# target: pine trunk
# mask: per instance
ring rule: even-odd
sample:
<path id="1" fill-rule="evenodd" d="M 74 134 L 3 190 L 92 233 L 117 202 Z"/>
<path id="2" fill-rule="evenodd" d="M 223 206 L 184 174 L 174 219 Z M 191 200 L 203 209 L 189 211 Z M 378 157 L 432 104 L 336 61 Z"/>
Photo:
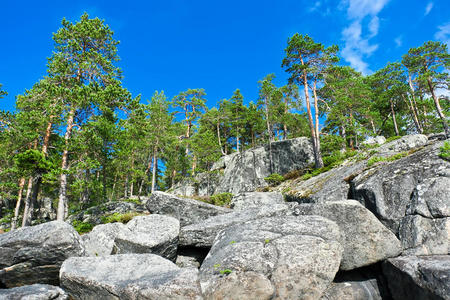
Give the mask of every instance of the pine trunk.
<path id="1" fill-rule="evenodd" d="M 69 113 L 68 117 L 66 130 L 65 137 L 65 145 L 62 156 L 62 161 L 61 168 L 62 172 L 60 176 L 60 181 L 59 198 L 57 212 L 57 221 L 64 221 L 67 216 L 67 209 L 68 205 L 67 196 L 67 180 L 68 164 L 68 160 L 69 142 L 71 137 L 72 131 L 74 124 L 74 120 L 75 110 L 72 108 Z"/>
<path id="2" fill-rule="evenodd" d="M 316 89 L 316 80 L 314 80 L 313 87 L 314 102 L 315 114 L 315 141 L 317 156 L 318 156 L 319 166 L 322 167 L 324 166 L 323 161 L 321 155 L 320 144 L 319 125 L 319 116 L 318 99 Z"/>
<path id="3" fill-rule="evenodd" d="M 152 194 L 155 190 L 156 180 L 157 160 L 157 149 L 155 146 L 153 156 L 152 177 L 151 192 Z"/>
<path id="4" fill-rule="evenodd" d="M 391 111 L 393 120 L 394 128 L 396 135 L 397 136 L 399 136 L 399 132 L 397 123 L 396 118 L 394 107 L 394 105 L 392 99 L 389 99 Z"/>
<path id="5" fill-rule="evenodd" d="M 14 213 L 14 216 L 12 220 L 11 226 L 11 230 L 15 230 L 15 229 L 17 225 L 17 221 L 20 211 L 20 209 L 22 201 L 22 196 L 24 188 L 25 182 L 25 177 L 22 177 L 19 182 L 19 188 L 17 200 Z"/>
<path id="6" fill-rule="evenodd" d="M 430 78 L 428 78 L 427 81 L 430 92 L 434 101 L 435 107 L 438 114 L 442 122 L 446 137 L 448 138 L 450 137 L 450 133 L 446 118 L 444 114 L 440 105 L 439 100 L 436 95 Z"/>

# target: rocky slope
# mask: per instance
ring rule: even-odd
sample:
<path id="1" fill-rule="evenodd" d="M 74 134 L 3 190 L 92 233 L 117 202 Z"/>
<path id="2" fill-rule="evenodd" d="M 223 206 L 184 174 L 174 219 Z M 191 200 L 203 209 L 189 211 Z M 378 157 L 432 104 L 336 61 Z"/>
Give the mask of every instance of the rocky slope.
<path id="1" fill-rule="evenodd" d="M 55 221 L 0 235 L 0 299 L 17 299 L 18 295 L 33 295 L 38 299 L 136 299 L 450 299 L 450 262 L 449 250 L 450 222 L 450 162 L 438 156 L 444 141 L 429 140 L 423 134 L 405 137 L 359 154 L 333 169 L 308 179 L 299 178 L 287 180 L 268 193 L 254 192 L 255 188 L 267 185 L 255 179 L 268 174 L 270 167 L 265 159 L 258 160 L 258 165 L 250 158 L 263 150 L 254 150 L 227 158 L 215 166 L 226 169 L 214 191 L 234 191 L 231 209 L 218 207 L 160 192 L 154 193 L 144 205 L 152 215 L 134 217 L 127 225 L 115 224 L 97 225 L 91 232 L 80 237 L 68 224 Z M 300 140 L 286 143 L 276 159 L 279 174 L 305 167 L 311 162 L 306 154 L 311 148 Z M 76 219 L 96 219 L 92 212 Z M 290 201 L 285 203 L 280 192 Z M 299 160 L 293 168 L 293 160 Z"/>

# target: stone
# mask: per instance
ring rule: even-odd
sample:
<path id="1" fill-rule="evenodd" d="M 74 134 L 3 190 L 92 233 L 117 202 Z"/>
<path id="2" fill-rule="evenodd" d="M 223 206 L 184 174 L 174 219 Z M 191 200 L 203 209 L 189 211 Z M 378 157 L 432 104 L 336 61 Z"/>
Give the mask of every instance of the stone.
<path id="1" fill-rule="evenodd" d="M 222 215 L 212 217 L 202 222 L 186 226 L 181 228 L 179 245 L 182 246 L 207 247 L 205 248 L 211 247 L 216 236 L 220 231 L 233 225 L 243 223 L 248 221 L 270 216 L 285 215 L 290 214 L 291 212 L 288 206 L 284 204 L 275 204 L 277 205 L 264 206 L 257 208 L 250 208 L 245 210 L 237 211 Z"/>
<path id="2" fill-rule="evenodd" d="M 215 192 L 223 174 L 218 171 L 207 171 L 209 172 L 200 173 L 196 174 L 194 178 L 185 178 L 176 184 L 167 191 L 167 193 L 187 197 L 200 196 L 200 197 L 213 195 Z"/>
<path id="3" fill-rule="evenodd" d="M 34 284 L 8 289 L 0 289 L 0 299 L 9 300 L 68 300 L 69 298 L 67 294 L 59 287 L 45 284 Z"/>
<path id="4" fill-rule="evenodd" d="M 386 142 L 386 138 L 383 136 L 378 136 L 374 137 L 371 137 L 367 139 L 361 144 L 373 146 L 374 145 L 381 145 L 385 143 Z"/>
<path id="5" fill-rule="evenodd" d="M 364 300 L 368 299 L 377 300 L 381 300 L 383 299 L 378 288 L 377 281 L 375 278 L 370 280 L 360 281 L 354 281 L 333 283 L 327 288 L 320 299 L 323 300 Z"/>
<path id="6" fill-rule="evenodd" d="M 111 215 L 115 213 L 121 214 L 130 213 L 141 213 L 145 212 L 145 206 L 137 204 L 133 202 L 123 201 L 112 201 L 97 206 L 91 207 L 77 214 L 71 215 L 65 221 L 72 224 L 74 220 L 95 225 L 99 225 L 103 223 L 102 218 L 103 217 Z"/>
<path id="7" fill-rule="evenodd" d="M 405 250 L 410 254 L 446 254 L 449 250 L 443 251 L 443 245 L 438 240 L 444 237 L 447 225 L 447 217 L 449 209 L 450 190 L 448 185 L 450 174 L 450 162 L 439 157 L 440 149 L 444 142 L 436 141 L 405 157 L 389 163 L 383 163 L 369 168 L 352 179 L 350 197 L 359 201 L 375 215 L 379 220 L 399 237 Z M 448 245 L 448 238 L 444 238 L 446 244 Z"/>
<path id="8" fill-rule="evenodd" d="M 125 229 L 119 231 L 114 241 L 114 247 L 113 254 L 140 253 L 153 253 L 174 261 L 176 257 L 180 228 L 180 225 L 178 220 L 172 217 L 154 214 L 154 215 L 134 217 L 131 221 L 128 222 Z"/>
<path id="9" fill-rule="evenodd" d="M 382 154 L 387 155 L 393 154 L 418 148 L 426 145 L 428 141 L 427 136 L 422 134 L 415 134 L 411 135 L 405 135 L 398 139 L 382 145 L 377 149 L 378 153 Z"/>
<path id="10" fill-rule="evenodd" d="M 126 231 L 126 226 L 119 222 L 114 223 L 110 223 L 98 225 L 93 228 L 92 231 L 81 236 L 81 237 L 87 256 L 100 256 L 111 255 L 113 251 L 114 245 L 114 241 L 118 234 L 122 231 Z"/>
<path id="11" fill-rule="evenodd" d="M 68 292 L 75 299 L 173 299 L 202 299 L 198 278 L 198 270 L 193 268 L 187 269 L 180 268 L 170 261 L 154 254 L 121 254 L 102 257 L 74 257 L 67 260 L 62 264 L 60 275 L 62 288 Z"/>
<path id="12" fill-rule="evenodd" d="M 446 255 L 438 255 L 434 256 L 406 256 L 389 259 L 383 263 L 383 272 L 387 279 L 389 289 L 394 300 L 407 299 L 417 300 L 434 299 L 450 299 L 450 256 Z"/>
<path id="13" fill-rule="evenodd" d="M 223 175 L 214 193 L 222 193 L 226 192 L 234 194 L 238 194 L 244 192 L 250 192 L 254 191 L 258 188 L 268 186 L 264 179 L 272 173 L 276 173 L 283 175 L 291 171 L 303 169 L 311 165 L 314 161 L 312 146 L 310 139 L 305 137 L 274 142 L 269 145 L 253 148 L 234 155 L 225 167 Z M 272 157 L 272 165 L 270 162 L 270 157 Z M 269 149 L 271 148 L 271 156 Z"/>
<path id="14" fill-rule="evenodd" d="M 402 248 L 401 243 L 393 233 L 388 229 L 368 210 L 356 200 L 343 200 L 341 201 L 333 201 L 316 204 L 300 204 L 295 207 L 295 213 L 301 215 L 319 215 L 335 222 L 339 227 L 343 239 L 341 243 L 344 248 L 340 269 L 343 270 L 350 270 L 373 264 L 386 259 L 400 255 Z"/>
<path id="15" fill-rule="evenodd" d="M 13 287 L 38 283 L 45 283 L 58 285 L 59 281 L 58 276 L 60 267 L 64 260 L 73 256 L 80 256 L 84 255 L 84 251 L 80 237 L 73 227 L 64 222 L 58 221 L 54 221 L 30 227 L 25 227 L 9 232 L 0 235 L 0 279 L 1 285 L 8 287 Z"/>
<path id="16" fill-rule="evenodd" d="M 250 208 L 259 207 L 263 205 L 268 205 L 281 204 L 285 202 L 282 194 L 278 192 L 247 192 L 243 193 L 233 196 L 231 202 L 230 207 L 235 210 L 241 210 Z"/>
<path id="17" fill-rule="evenodd" d="M 426 218 L 419 215 L 409 215 L 401 219 L 399 230 L 399 235 L 403 248 L 403 255 L 427 255 L 448 254 L 450 249 L 450 217 L 444 218 Z"/>
<path id="18" fill-rule="evenodd" d="M 251 294 L 251 291 L 258 291 L 260 299 L 317 299 L 332 281 L 339 267 L 342 250 L 338 226 L 333 222 L 318 216 L 281 216 L 261 218 L 232 226 L 225 229 L 218 234 L 210 251 L 200 269 L 200 281 L 203 293 L 209 299 L 217 299 L 225 295 L 227 299 L 242 299 L 239 293 Z M 233 289 L 225 290 L 224 285 Z"/>
<path id="19" fill-rule="evenodd" d="M 146 205 L 147 209 L 154 214 L 168 215 L 177 219 L 180 221 L 181 226 L 185 226 L 191 224 L 203 221 L 210 217 L 231 212 L 231 209 L 216 206 L 192 199 L 178 197 L 171 194 L 158 191 L 155 191 L 151 196 Z"/>

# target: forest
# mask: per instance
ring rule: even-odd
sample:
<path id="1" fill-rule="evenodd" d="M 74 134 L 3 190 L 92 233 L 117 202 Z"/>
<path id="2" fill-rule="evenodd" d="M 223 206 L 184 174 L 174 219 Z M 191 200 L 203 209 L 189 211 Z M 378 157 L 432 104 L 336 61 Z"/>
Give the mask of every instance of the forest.
<path id="1" fill-rule="evenodd" d="M 284 86 L 274 85 L 274 74 L 255 79 L 259 87 L 259 99 L 245 99 L 239 89 L 230 92 L 230 99 L 222 99 L 212 108 L 206 106 L 207 93 L 203 88 L 187 89 L 169 100 L 162 91 L 155 91 L 149 101 L 133 95 L 122 85 L 122 71 L 118 66 L 118 43 L 111 28 L 102 20 L 84 14 L 75 24 L 63 18 L 61 28 L 53 35 L 54 51 L 48 59 L 46 75 L 16 98 L 15 112 L 0 111 L 0 201 L 9 211 L 0 212 L 0 216 L 8 214 L 12 217 L 12 229 L 31 224 L 38 198 L 47 197 L 52 199 L 57 210 L 57 220 L 63 220 L 72 212 L 105 202 L 135 196 L 147 195 L 156 190 L 166 190 L 184 178 L 209 170 L 213 163 L 223 156 L 275 141 L 303 136 L 310 137 L 313 145 L 316 169 L 327 166 L 333 158 L 359 148 L 367 137 L 380 135 L 390 137 L 414 133 L 426 134 L 440 132 L 450 135 L 447 117 L 450 113 L 450 102 L 448 96 L 450 58 L 446 44 L 432 40 L 411 49 L 397 62 L 389 63 L 368 76 L 340 63 L 339 49 L 336 45 L 326 46 L 304 34 L 296 34 L 290 37 L 285 45 L 285 57 L 280 63 L 290 77 Z M 0 83 L 0 98 L 7 94 Z"/>

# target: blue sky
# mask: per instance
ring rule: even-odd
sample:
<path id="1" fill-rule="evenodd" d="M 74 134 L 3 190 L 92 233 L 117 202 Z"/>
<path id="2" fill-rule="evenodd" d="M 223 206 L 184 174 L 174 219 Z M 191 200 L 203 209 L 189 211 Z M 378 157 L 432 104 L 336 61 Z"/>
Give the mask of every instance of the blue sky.
<path id="1" fill-rule="evenodd" d="M 306 1 L 301 0 L 211 1 L 166 0 L 162 1 L 110 1 L 4 1 L 0 20 L 1 44 L 0 82 L 9 95 L 0 101 L 0 110 L 14 110 L 15 95 L 21 94 L 46 74 L 46 63 L 53 50 L 52 33 L 57 31 L 63 17 L 76 22 L 85 10 L 92 17 L 103 18 L 115 33 L 115 38 L 121 41 L 119 47 L 120 63 L 124 76 L 123 84 L 135 95 L 142 94 L 144 100 L 150 98 L 155 90 L 164 90 L 167 96 L 171 97 L 188 88 L 204 88 L 207 94 L 208 106 L 212 107 L 221 99 L 231 97 L 233 91 L 239 87 L 245 98 L 245 102 L 257 101 L 258 81 L 270 73 L 276 73 L 276 85 L 284 85 L 288 77 L 280 67 L 288 37 L 297 32 L 310 35 L 313 39 L 326 45 L 337 44 L 341 50 L 341 64 L 347 64 L 366 74 L 378 69 L 390 61 L 397 61 L 410 47 L 416 47 L 428 40 L 440 40 L 448 43 L 450 39 L 450 2 L 446 0 L 413 0 L 409 1 L 391 0 L 328 0 Z"/>

